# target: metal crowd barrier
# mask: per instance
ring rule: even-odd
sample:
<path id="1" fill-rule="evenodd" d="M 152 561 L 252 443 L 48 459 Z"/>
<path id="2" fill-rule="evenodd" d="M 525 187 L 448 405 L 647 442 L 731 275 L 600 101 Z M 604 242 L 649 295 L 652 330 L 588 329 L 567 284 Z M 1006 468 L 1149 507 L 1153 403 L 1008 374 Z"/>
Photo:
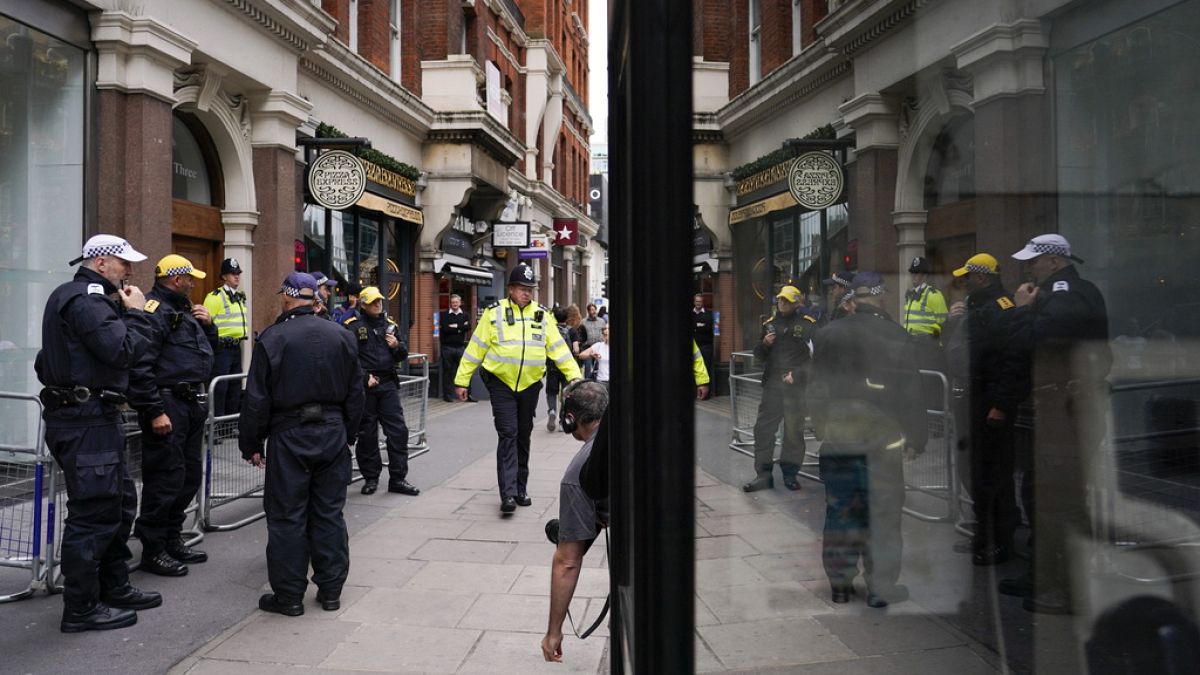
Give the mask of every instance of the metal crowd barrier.
<path id="1" fill-rule="evenodd" d="M 248 463 L 242 458 L 238 443 L 238 422 L 241 414 L 217 415 L 215 410 L 216 396 L 212 394 L 222 385 L 229 382 L 241 388 L 247 377 L 245 373 L 218 376 L 210 382 L 208 409 L 204 435 L 204 482 L 199 495 L 199 526 L 204 531 L 227 531 L 239 528 L 266 517 L 261 508 L 251 514 L 231 522 L 219 522 L 213 511 L 245 499 L 261 497 L 264 485 L 265 471 Z"/>
<path id="2" fill-rule="evenodd" d="M 918 519 L 930 522 L 958 521 L 963 503 L 970 503 L 960 491 L 954 448 L 955 427 L 950 405 L 949 383 L 945 375 L 939 371 L 921 370 L 921 377 L 937 380 L 940 392 L 940 407 L 927 410 L 931 438 L 927 451 L 905 466 L 905 492 L 931 497 L 934 503 L 943 503 L 936 510 L 928 509 L 928 498 L 918 506 L 905 506 L 904 512 Z M 753 457 L 754 427 L 763 390 L 761 369 L 755 369 L 753 352 L 733 352 L 730 361 L 730 393 L 732 428 L 729 446 L 731 450 Z M 820 482 L 819 473 L 810 469 L 819 463 L 819 450 L 813 450 L 816 438 L 806 430 L 805 436 L 808 448 L 800 476 Z M 780 444 L 782 432 L 777 432 L 776 444 Z"/>
<path id="3" fill-rule="evenodd" d="M 53 507 L 56 485 L 52 462 L 44 441 L 41 402 L 35 395 L 11 392 L 0 392 L 0 400 L 35 404 L 37 416 L 35 433 L 28 443 L 0 443 L 0 567 L 22 570 L 11 575 L 19 581 L 20 587 L 9 593 L 6 587 L 0 594 L 0 603 L 16 601 L 30 597 L 38 590 L 50 590 L 54 567 L 52 556 L 55 527 Z M 3 578 L 9 583 L 10 574 L 5 574 Z"/>
<path id="4" fill-rule="evenodd" d="M 406 363 L 397 366 L 401 403 L 409 433 L 408 444 L 408 456 L 410 460 L 427 453 L 429 449 L 427 438 L 428 398 L 430 377 L 429 372 L 429 357 L 425 354 L 410 354 Z M 381 428 L 379 439 L 379 449 L 384 467 L 389 466 L 386 451 L 386 438 Z M 362 480 L 355 459 L 352 483 Z M 418 374 L 412 374 L 415 366 Z"/>

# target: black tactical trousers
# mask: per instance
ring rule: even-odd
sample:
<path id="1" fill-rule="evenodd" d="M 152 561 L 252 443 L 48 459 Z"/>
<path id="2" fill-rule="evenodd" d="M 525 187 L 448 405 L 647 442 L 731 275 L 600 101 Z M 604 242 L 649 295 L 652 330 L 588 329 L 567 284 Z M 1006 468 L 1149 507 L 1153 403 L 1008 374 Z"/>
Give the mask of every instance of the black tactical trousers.
<path id="1" fill-rule="evenodd" d="M 498 435 L 497 456 L 497 472 L 500 498 L 526 494 L 529 471 L 530 442 L 533 425 L 533 420 L 542 386 L 540 381 L 519 392 L 514 391 L 497 377 L 485 372 L 482 377 L 489 391 L 495 427 Z"/>
<path id="2" fill-rule="evenodd" d="M 349 570 L 348 534 L 343 512 L 351 470 L 350 453 L 345 441 L 346 429 L 339 413 L 319 423 L 297 425 L 282 431 L 272 431 L 268 441 L 264 501 L 268 532 L 267 555 L 269 581 L 273 592 L 284 602 L 299 602 L 307 587 L 306 575 L 311 560 L 314 584 L 328 595 L 338 595 L 341 591 Z"/>
<path id="3" fill-rule="evenodd" d="M 379 450 L 379 428 L 382 424 L 386 440 L 389 475 L 392 483 L 398 483 L 406 479 L 408 471 L 408 446 L 409 432 L 403 413 L 398 386 L 395 382 L 382 382 L 375 387 L 367 389 L 355 450 L 358 469 L 366 481 L 377 481 L 382 473 L 382 462 Z"/>
<path id="4" fill-rule="evenodd" d="M 762 396 L 754 428 L 755 468 L 758 473 L 770 473 L 774 460 L 774 450 L 776 434 L 781 421 L 785 424 L 779 463 L 784 476 L 795 476 L 800 469 L 805 457 L 806 443 L 804 437 L 804 427 L 806 415 L 806 408 L 803 397 L 804 385 L 798 383 L 789 385 L 773 381 L 776 376 L 772 375 L 772 381 L 764 383 Z"/>
<path id="5" fill-rule="evenodd" d="M 153 555 L 162 550 L 168 542 L 179 539 L 185 518 L 185 511 L 194 499 L 203 481 L 202 438 L 207 411 L 204 406 L 193 401 L 187 401 L 163 392 L 164 411 L 171 420 L 172 430 L 167 436 L 155 434 L 151 427 L 152 420 L 145 415 L 141 415 L 142 475 L 143 485 L 141 509 L 135 527 L 135 533 L 142 542 L 144 555 Z"/>
<path id="6" fill-rule="evenodd" d="M 137 506 L 136 486 L 127 473 L 124 459 L 125 436 L 115 409 L 95 401 L 68 407 L 46 413 L 45 439 L 52 455 L 63 474 L 67 492 L 67 512 L 61 543 L 61 567 L 64 577 L 64 603 L 69 609 L 86 610 L 96 603 L 101 592 L 123 586 L 128 583 L 127 561 L 132 557 L 127 543 Z"/>
<path id="7" fill-rule="evenodd" d="M 456 397 L 454 380 L 466 347 L 462 345 L 443 345 L 440 350 L 443 396 L 447 396 Z"/>
<path id="8" fill-rule="evenodd" d="M 1010 546 L 1017 519 L 1017 511 L 1014 476 L 1015 458 L 1013 419 L 1009 418 L 999 425 L 989 425 L 986 420 L 988 410 L 976 405 L 971 420 L 970 442 L 971 494 L 976 521 L 976 543 L 988 546 L 998 545 Z"/>

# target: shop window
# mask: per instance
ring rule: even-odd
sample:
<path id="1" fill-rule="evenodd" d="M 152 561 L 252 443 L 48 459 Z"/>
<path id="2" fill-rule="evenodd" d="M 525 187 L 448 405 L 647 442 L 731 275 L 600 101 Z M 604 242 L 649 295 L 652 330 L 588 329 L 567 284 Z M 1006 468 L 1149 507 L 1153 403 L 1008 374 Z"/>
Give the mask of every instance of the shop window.
<path id="1" fill-rule="evenodd" d="M 210 138 L 199 121 L 188 115 L 177 113 L 172 118 L 172 198 L 213 206 L 221 206 L 221 183 L 215 149 Z"/>

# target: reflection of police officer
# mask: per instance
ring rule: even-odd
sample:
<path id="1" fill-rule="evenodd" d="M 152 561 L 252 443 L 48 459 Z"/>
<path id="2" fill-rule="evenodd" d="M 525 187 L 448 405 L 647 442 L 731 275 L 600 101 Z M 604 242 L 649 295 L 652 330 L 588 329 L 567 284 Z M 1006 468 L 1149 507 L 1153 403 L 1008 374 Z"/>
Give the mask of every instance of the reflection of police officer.
<path id="1" fill-rule="evenodd" d="M 1079 262 L 1065 237 L 1049 234 L 1036 237 L 1012 257 L 1027 262 L 1038 284 L 1023 284 L 1015 294 L 1013 341 L 1032 354 L 1033 401 L 1035 410 L 1034 437 L 1034 526 L 1035 552 L 1032 578 L 1002 581 L 1000 592 L 1025 595 L 1025 610 L 1048 613 L 1072 613 L 1071 570 L 1068 542 L 1079 536 L 1091 536 L 1087 505 L 1089 463 L 1105 429 L 1106 379 L 1111 365 L 1106 304 L 1097 286 L 1081 278 L 1073 262 Z"/>
<path id="2" fill-rule="evenodd" d="M 461 307 L 462 303 L 461 297 L 455 294 L 450 296 L 448 310 L 442 311 L 439 317 L 439 335 L 444 401 L 453 402 L 453 380 L 465 349 L 466 337 L 471 328 L 469 319 Z"/>
<path id="3" fill-rule="evenodd" d="M 1015 460 L 1013 431 L 1017 407 L 1028 393 L 1028 366 L 1023 356 L 1010 348 L 1011 320 L 1015 304 L 1000 282 L 997 260 L 989 254 L 981 253 L 970 257 L 963 266 L 952 273 L 963 279 L 968 293 L 965 302 L 954 303 L 946 327 L 946 350 L 956 407 L 956 419 L 961 420 L 959 436 L 969 443 L 971 492 L 977 527 L 972 542 L 973 562 L 977 565 L 989 565 L 1005 561 L 1009 556 L 1012 536 L 1017 522 L 1014 479 Z"/>
<path id="4" fill-rule="evenodd" d="M 714 317 L 712 311 L 705 308 L 703 296 L 696 293 L 693 297 L 692 324 L 694 341 L 697 346 L 702 357 L 705 369 L 710 377 L 715 377 L 714 328 Z"/>
<path id="5" fill-rule="evenodd" d="M 249 336 L 248 320 L 245 293 L 239 289 L 242 275 L 242 269 L 237 259 L 231 258 L 222 261 L 220 271 L 223 286 L 209 293 L 204 300 L 204 304 L 218 333 L 218 340 L 214 355 L 214 365 L 211 377 L 242 373 L 242 344 Z M 240 408 L 241 382 L 234 381 L 221 383 L 212 393 L 215 398 L 213 409 L 218 416 L 235 414 Z"/>
<path id="6" fill-rule="evenodd" d="M 528 467 L 533 420 L 547 359 L 551 360 L 569 381 L 580 378 L 579 368 L 557 328 L 555 319 L 546 308 L 531 301 L 536 283 L 532 268 L 519 263 L 510 274 L 507 298 L 485 308 L 455 378 L 456 391 L 460 400 L 466 400 L 471 377 L 477 367 L 483 366 L 482 378 L 490 393 L 494 422 L 498 434 L 497 469 L 502 513 L 512 513 L 518 505 L 529 506 L 532 502 L 527 493 Z"/>
<path id="7" fill-rule="evenodd" d="M 864 271 L 855 277 L 849 316 L 829 324 L 816 334 L 810 392 L 819 437 L 823 438 L 820 454 L 820 473 L 826 489 L 826 513 L 823 537 L 823 563 L 832 587 L 833 602 L 848 603 L 861 559 L 868 593 L 867 605 L 878 608 L 908 598 L 908 589 L 898 584 L 902 557 L 901 516 L 904 500 L 903 453 L 916 454 L 924 449 L 927 432 L 919 375 L 909 337 L 882 309 L 884 286 L 881 275 Z"/>
<path id="8" fill-rule="evenodd" d="M 396 365 L 408 357 L 407 347 L 398 337 L 398 325 L 384 312 L 384 299 L 378 288 L 369 286 L 361 290 L 358 309 L 342 323 L 355 335 L 360 363 L 366 375 L 366 396 L 355 451 L 359 469 L 364 479 L 362 494 L 373 494 L 377 489 L 382 467 L 379 451 L 378 435 L 380 423 L 384 430 L 389 461 L 389 492 L 417 496 L 420 491 L 406 480 L 408 469 L 408 431 L 401 403 Z"/>
<path id="9" fill-rule="evenodd" d="M 188 296 L 197 281 L 207 276 L 184 257 L 172 254 L 161 259 L 156 267 L 156 284 L 147 295 L 146 311 L 155 330 L 149 347 L 135 367 L 130 382 L 131 402 L 137 410 L 142 431 L 142 506 L 134 529 L 143 545 L 141 570 L 165 576 L 182 576 L 188 573 L 187 564 L 205 563 L 207 555 L 186 545 L 180 537 L 186 511 L 202 483 L 202 439 L 207 409 L 203 386 L 212 369 L 217 332 L 204 306 L 191 304 Z"/>
<path id="10" fill-rule="evenodd" d="M 122 286 L 132 274 L 133 264 L 146 259 L 126 241 L 112 235 L 96 235 L 87 241 L 77 262 L 84 262 L 72 281 L 62 284 L 50 295 L 44 312 L 41 350 L 34 365 L 43 386 L 45 441 L 65 479 L 68 502 L 61 546 L 61 567 L 64 577 L 64 610 L 60 628 L 64 632 L 113 629 L 134 625 L 138 618 L 133 610 L 155 608 L 162 603 L 161 594 L 140 591 L 129 584 L 126 563 L 131 557 L 127 542 L 136 509 L 136 489 L 126 470 L 124 455 L 125 441 L 117 405 L 124 402 L 130 367 L 147 348 L 152 326 L 142 310 L 145 300 L 138 288 Z"/>
<path id="11" fill-rule="evenodd" d="M 855 274 L 853 271 L 844 271 L 831 274 L 830 278 L 822 280 L 821 284 L 829 289 L 828 307 L 822 316 L 821 323 L 823 325 L 831 321 L 843 318 L 849 314 L 847 306 L 852 297 L 851 291 Z"/>
<path id="12" fill-rule="evenodd" d="M 777 295 L 777 311 L 764 323 L 762 340 L 755 348 L 755 357 L 765 362 L 762 378 L 763 390 L 754 429 L 756 478 L 742 487 L 747 493 L 773 487 L 773 471 L 775 439 L 781 420 L 784 425 L 784 434 L 779 462 L 784 484 L 790 490 L 799 490 L 801 486 L 797 477 L 805 456 L 804 424 L 807 412 L 804 402 L 806 368 L 811 357 L 811 341 L 816 325 L 815 319 L 802 308 L 804 294 L 796 287 L 784 286 Z"/>
<path id="13" fill-rule="evenodd" d="M 262 332 L 253 351 L 239 423 L 239 444 L 243 457 L 256 466 L 266 466 L 264 501 L 268 530 L 267 557 L 269 581 L 273 592 L 260 597 L 259 609 L 291 616 L 303 614 L 302 600 L 307 586 L 306 574 L 311 563 L 318 601 L 326 611 L 337 610 L 349 565 L 348 535 L 343 512 L 351 469 L 348 441 L 357 433 L 364 393 L 355 337 L 341 328 L 314 315 L 312 304 L 318 285 L 310 275 L 297 272 L 287 275 L 282 288 L 284 310 L 275 323 Z M 319 344 L 321 358 L 313 358 L 312 347 Z M 268 462 L 263 450 L 264 440 L 267 444 Z"/>

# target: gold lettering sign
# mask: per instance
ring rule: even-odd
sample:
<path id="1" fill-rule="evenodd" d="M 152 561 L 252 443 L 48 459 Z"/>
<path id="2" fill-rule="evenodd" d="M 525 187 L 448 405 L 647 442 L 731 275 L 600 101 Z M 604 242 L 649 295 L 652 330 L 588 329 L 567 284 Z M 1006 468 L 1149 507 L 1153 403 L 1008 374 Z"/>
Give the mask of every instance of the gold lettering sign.
<path id="1" fill-rule="evenodd" d="M 358 206 L 383 213 L 390 216 L 418 224 L 423 224 L 423 214 L 420 210 L 385 198 L 371 193 L 364 193 L 357 202 Z"/>
<path id="2" fill-rule="evenodd" d="M 783 181 L 786 179 L 788 169 L 790 165 L 790 161 L 785 161 L 749 177 L 737 183 L 736 190 L 736 195 L 741 196 L 753 192 L 772 184 Z"/>
<path id="3" fill-rule="evenodd" d="M 791 194 L 785 192 L 731 211 L 729 217 L 729 224 L 733 224 L 759 217 L 771 212 L 786 209 L 794 206 L 798 203 Z"/>
<path id="4" fill-rule="evenodd" d="M 369 162 L 363 162 L 368 180 L 384 186 L 410 197 L 415 197 L 416 182 Z"/>

